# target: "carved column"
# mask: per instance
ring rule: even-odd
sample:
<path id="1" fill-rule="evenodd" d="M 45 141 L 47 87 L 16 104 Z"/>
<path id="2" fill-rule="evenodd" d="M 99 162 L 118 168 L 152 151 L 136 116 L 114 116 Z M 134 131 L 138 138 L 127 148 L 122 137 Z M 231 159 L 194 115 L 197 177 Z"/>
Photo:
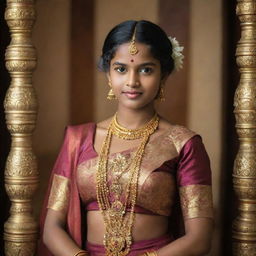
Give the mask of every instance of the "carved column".
<path id="1" fill-rule="evenodd" d="M 11 35 L 11 42 L 6 51 L 6 65 L 11 77 L 11 84 L 7 92 L 4 104 L 6 116 L 6 123 L 9 131 L 12 137 L 12 143 L 10 152 L 7 160 L 5 174 L 5 186 L 11 202 L 10 216 L 4 226 L 5 256 L 32 256 L 35 252 L 37 236 L 37 224 L 32 215 L 31 199 L 38 185 L 38 175 L 36 158 L 32 150 L 32 133 L 35 127 L 37 111 L 37 99 L 32 84 L 32 74 L 36 66 L 36 51 L 32 44 L 31 34 L 36 15 L 35 8 L 33 0 L 7 0 L 7 6 L 5 14 L 5 18 L 9 27 Z"/>
<path id="2" fill-rule="evenodd" d="M 256 256 L 256 0 L 237 0 L 237 14 L 241 24 L 241 38 L 237 45 L 236 55 L 240 73 L 240 81 L 235 94 L 234 105 L 235 107 L 236 127 L 240 143 L 239 151 L 235 159 L 233 175 L 233 184 L 238 200 L 238 215 L 233 223 L 233 255 L 240 256 Z"/>

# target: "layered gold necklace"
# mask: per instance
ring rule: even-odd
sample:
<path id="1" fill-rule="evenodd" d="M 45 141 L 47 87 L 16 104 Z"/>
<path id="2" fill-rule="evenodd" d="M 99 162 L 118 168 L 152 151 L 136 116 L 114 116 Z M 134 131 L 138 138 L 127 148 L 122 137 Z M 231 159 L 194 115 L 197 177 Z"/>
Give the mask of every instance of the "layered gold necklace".
<path id="1" fill-rule="evenodd" d="M 116 114 L 110 123 L 107 133 L 107 135 L 103 143 L 99 157 L 96 177 L 97 181 L 97 200 L 102 213 L 106 230 L 103 241 L 106 251 L 106 256 L 124 256 L 129 253 L 132 242 L 132 229 L 135 215 L 134 212 L 136 202 L 139 174 L 141 163 L 145 148 L 151 134 L 157 129 L 159 122 L 159 118 L 156 113 L 153 118 L 143 127 L 138 129 L 126 129 L 118 124 Z M 129 140 L 142 138 L 142 140 L 139 146 L 129 164 L 127 165 L 129 176 L 124 193 L 121 185 L 119 181 L 119 176 L 111 187 L 108 184 L 108 158 L 113 134 L 122 139 Z M 113 196 L 110 202 L 110 190 Z M 121 194 L 124 194 L 122 201 L 121 199 Z M 129 213 L 127 210 L 128 206 L 130 209 Z"/>

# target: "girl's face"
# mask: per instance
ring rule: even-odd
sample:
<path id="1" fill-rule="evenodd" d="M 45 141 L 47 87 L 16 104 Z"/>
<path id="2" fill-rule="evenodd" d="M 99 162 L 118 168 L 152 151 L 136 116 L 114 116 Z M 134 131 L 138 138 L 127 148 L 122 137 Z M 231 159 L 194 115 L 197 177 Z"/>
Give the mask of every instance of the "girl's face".
<path id="1" fill-rule="evenodd" d="M 117 98 L 120 106 L 132 109 L 142 109 L 147 107 L 153 105 L 155 99 L 158 93 L 160 87 L 161 81 L 161 69 L 159 60 L 155 59 L 152 55 L 148 46 L 144 44 L 136 42 L 136 48 L 138 49 L 138 53 L 135 55 L 131 55 L 129 50 L 130 43 L 126 43 L 119 46 L 115 54 L 110 63 L 110 68 L 107 74 L 109 81 L 111 82 L 113 91 Z"/>

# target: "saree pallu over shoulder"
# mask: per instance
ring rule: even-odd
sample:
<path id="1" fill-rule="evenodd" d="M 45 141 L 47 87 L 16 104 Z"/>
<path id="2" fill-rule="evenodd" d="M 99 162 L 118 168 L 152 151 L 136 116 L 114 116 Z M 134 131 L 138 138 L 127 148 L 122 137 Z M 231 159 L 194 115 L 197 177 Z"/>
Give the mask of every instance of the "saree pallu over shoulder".
<path id="1" fill-rule="evenodd" d="M 60 152 L 54 165 L 50 179 L 48 188 L 44 203 L 40 220 L 40 237 L 37 255 L 40 256 L 53 256 L 46 247 L 42 241 L 42 237 L 45 219 L 47 212 L 47 208 L 51 208 L 55 210 L 60 210 L 67 215 L 67 231 L 74 241 L 80 246 L 82 245 L 81 230 L 81 218 L 80 201 L 76 182 L 74 178 L 77 167 L 77 163 L 80 152 L 80 148 L 82 147 L 85 140 L 94 125 L 92 122 L 87 124 L 73 126 L 69 126 L 66 128 L 64 140 Z M 64 197 L 73 198 L 65 203 Z"/>

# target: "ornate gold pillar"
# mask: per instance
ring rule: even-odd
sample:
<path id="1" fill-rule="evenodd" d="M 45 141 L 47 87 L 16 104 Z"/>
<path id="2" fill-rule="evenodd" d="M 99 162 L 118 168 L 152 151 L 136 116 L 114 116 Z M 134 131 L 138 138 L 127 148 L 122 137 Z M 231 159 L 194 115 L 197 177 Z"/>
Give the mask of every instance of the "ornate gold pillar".
<path id="1" fill-rule="evenodd" d="M 7 0 L 7 6 L 5 14 L 5 18 L 9 27 L 11 35 L 11 42 L 6 51 L 6 65 L 11 77 L 11 84 L 7 92 L 4 104 L 6 116 L 6 123 L 9 131 L 12 137 L 11 149 L 7 160 L 5 174 L 5 182 L 6 190 L 11 201 L 10 217 L 5 224 L 4 230 L 5 252 L 5 256 L 32 256 L 35 252 L 37 236 L 37 224 L 33 218 L 32 213 L 31 199 L 38 185 L 38 175 L 36 158 L 32 150 L 32 133 L 35 127 L 37 111 L 37 99 L 32 84 L 32 74 L 36 66 L 36 51 L 32 44 L 31 34 L 36 15 L 35 8 L 33 0 Z"/>
<path id="2" fill-rule="evenodd" d="M 235 107 L 236 127 L 240 143 L 239 151 L 235 159 L 233 175 L 233 184 L 238 200 L 238 215 L 233 223 L 233 255 L 240 256 L 256 256 L 256 0 L 237 0 L 237 14 L 241 24 L 241 38 L 237 45 L 236 58 L 240 73 L 240 81 L 235 94 L 234 105 Z"/>

